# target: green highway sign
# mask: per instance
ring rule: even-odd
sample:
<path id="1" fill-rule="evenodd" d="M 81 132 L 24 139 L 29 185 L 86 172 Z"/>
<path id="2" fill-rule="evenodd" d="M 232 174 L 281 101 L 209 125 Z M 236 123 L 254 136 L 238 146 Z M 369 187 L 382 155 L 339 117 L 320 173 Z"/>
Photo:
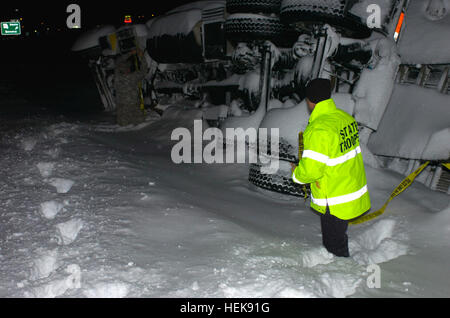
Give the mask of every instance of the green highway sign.
<path id="1" fill-rule="evenodd" d="M 16 21 L 18 22 L 0 22 L 1 26 L 1 35 L 20 35 L 21 33 L 21 27 L 20 22 Z"/>

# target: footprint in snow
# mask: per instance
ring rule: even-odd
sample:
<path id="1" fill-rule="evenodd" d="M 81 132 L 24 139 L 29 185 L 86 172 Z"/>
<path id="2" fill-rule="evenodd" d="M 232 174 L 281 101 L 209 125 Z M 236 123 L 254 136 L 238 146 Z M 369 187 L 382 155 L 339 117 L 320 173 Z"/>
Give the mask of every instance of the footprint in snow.
<path id="1" fill-rule="evenodd" d="M 27 137 L 29 138 L 24 138 L 21 143 L 22 148 L 26 151 L 32 151 L 34 148 L 37 142 L 37 140 L 36 139 L 32 137 Z"/>
<path id="2" fill-rule="evenodd" d="M 360 235 L 349 241 L 350 254 L 353 255 L 354 260 L 361 264 L 377 264 L 386 262 L 408 253 L 408 246 L 403 242 L 404 238 L 400 239 L 400 237 L 406 235 L 406 233 L 396 231 L 396 221 L 391 219 L 382 219 L 375 223 Z"/>
<path id="3" fill-rule="evenodd" d="M 47 201 L 40 204 L 40 209 L 39 211 L 42 216 L 47 219 L 54 219 L 55 217 L 64 206 L 63 204 L 53 200 L 51 201 Z"/>
<path id="4" fill-rule="evenodd" d="M 30 271 L 29 279 L 34 281 L 40 279 L 48 277 L 50 274 L 58 268 L 58 254 L 57 249 L 53 249 L 55 250 L 50 250 L 39 252 L 37 257 L 33 261 Z"/>
<path id="5" fill-rule="evenodd" d="M 43 178 L 46 178 L 50 177 L 53 171 L 54 167 L 54 163 L 50 162 L 41 162 L 36 165 L 40 173 Z"/>
<path id="6" fill-rule="evenodd" d="M 60 152 L 60 149 L 58 148 L 55 148 L 51 149 L 44 151 L 44 153 L 54 159 L 55 159 L 59 156 Z"/>
<path id="7" fill-rule="evenodd" d="M 58 194 L 59 193 L 65 193 L 69 192 L 71 188 L 75 182 L 73 180 L 61 178 L 50 178 L 52 179 L 47 179 L 46 182 L 55 187 Z"/>
<path id="8" fill-rule="evenodd" d="M 71 289 L 76 289 L 81 288 L 81 270 L 78 264 L 71 264 L 64 269 L 58 270 L 48 277 L 41 281 L 37 281 L 31 288 L 24 292 L 24 296 L 30 298 L 54 298 L 63 295 L 67 291 Z"/>
<path id="9" fill-rule="evenodd" d="M 84 291 L 84 295 L 89 298 L 122 298 L 126 297 L 129 291 L 128 285 L 120 282 L 108 283 L 98 283 L 93 287 Z"/>
<path id="10" fill-rule="evenodd" d="M 325 265 L 330 263 L 334 261 L 334 255 L 328 252 L 325 247 L 320 247 L 318 248 L 312 249 L 308 251 L 305 251 L 302 256 L 303 266 L 309 268 L 311 268 L 318 265 Z"/>
<path id="11" fill-rule="evenodd" d="M 59 245 L 68 245 L 72 243 L 77 237 L 79 232 L 83 227 L 84 226 L 84 222 L 80 219 L 79 218 L 75 218 L 66 222 L 57 224 L 55 229 L 57 229 L 55 237 L 56 241 Z"/>

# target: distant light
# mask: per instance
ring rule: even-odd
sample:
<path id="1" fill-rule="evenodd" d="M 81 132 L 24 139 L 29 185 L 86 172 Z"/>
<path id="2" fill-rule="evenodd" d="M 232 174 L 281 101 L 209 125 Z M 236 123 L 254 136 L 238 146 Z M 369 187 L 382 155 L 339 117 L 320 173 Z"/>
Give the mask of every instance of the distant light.
<path id="1" fill-rule="evenodd" d="M 130 15 L 126 15 L 124 21 L 124 23 L 128 23 L 126 24 L 132 23 L 132 19 Z"/>

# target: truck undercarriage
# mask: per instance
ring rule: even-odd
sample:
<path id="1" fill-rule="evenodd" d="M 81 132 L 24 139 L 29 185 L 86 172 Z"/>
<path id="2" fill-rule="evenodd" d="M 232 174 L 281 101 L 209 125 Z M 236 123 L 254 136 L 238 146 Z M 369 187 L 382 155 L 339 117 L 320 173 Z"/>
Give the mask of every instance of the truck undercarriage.
<path id="1" fill-rule="evenodd" d="M 338 105 L 356 118 L 362 132 L 361 141 L 366 147 L 365 151 L 375 165 L 392 168 L 405 174 L 425 160 L 434 160 L 423 174 L 422 182 L 436 190 L 449 192 L 449 172 L 439 164 L 448 161 L 450 154 L 425 151 L 415 156 L 379 150 L 377 139 L 382 138 L 386 117 L 393 107 L 391 96 L 398 86 L 415 85 L 438 92 L 448 102 L 449 86 L 449 59 L 439 64 L 410 64 L 402 62 L 397 47 L 402 38 L 410 4 L 409 0 L 372 1 L 344 0 L 230 0 L 226 1 L 200 1 L 191 6 L 184 6 L 149 21 L 146 26 L 146 33 L 129 26 L 100 32 L 98 44 L 78 51 L 86 53 L 106 110 L 113 111 L 115 107 L 113 85 L 114 55 L 120 54 L 130 46 L 139 45 L 145 47 L 151 67 L 143 85 L 143 97 L 146 107 L 163 111 L 165 106 L 179 99 L 190 99 L 196 101 L 195 106 L 204 110 L 204 118 L 210 125 L 223 129 L 231 127 L 281 128 L 279 151 L 273 158 L 281 161 L 279 173 L 268 175 L 261 173 L 261 164 L 250 164 L 249 181 L 262 188 L 305 197 L 305 188 L 291 182 L 289 162 L 298 162 L 298 133 L 307 123 L 307 115 L 304 111 L 304 87 L 309 80 L 318 77 L 329 78 L 333 85 L 333 97 Z M 366 9 L 369 4 L 380 5 L 380 26 L 369 28 L 370 11 Z M 447 138 L 448 120 L 443 120 L 438 131 L 445 130 L 434 139 Z"/>

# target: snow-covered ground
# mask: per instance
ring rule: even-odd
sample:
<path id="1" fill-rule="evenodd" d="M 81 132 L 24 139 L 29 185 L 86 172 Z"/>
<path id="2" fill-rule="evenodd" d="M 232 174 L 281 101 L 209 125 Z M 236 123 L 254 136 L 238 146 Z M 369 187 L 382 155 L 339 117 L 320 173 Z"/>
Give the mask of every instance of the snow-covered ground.
<path id="1" fill-rule="evenodd" d="M 173 164 L 170 158 L 172 129 L 184 125 L 190 127 L 198 112 L 192 112 L 181 121 L 171 118 L 165 120 L 151 119 L 139 129 L 119 129 L 109 122 L 75 121 L 61 117 L 34 116 L 24 119 L 0 119 L 0 297 L 438 297 L 450 297 L 450 208 L 448 195 L 432 191 L 417 182 L 391 202 L 385 214 L 373 221 L 349 228 L 351 259 L 334 258 L 322 248 L 319 217 L 310 211 L 308 201 L 259 189 L 248 183 L 248 164 Z M 393 172 L 366 167 L 373 208 L 379 209 L 403 177 Z M 381 271 L 381 288 L 368 288 L 367 278 L 374 273 L 366 271 L 371 264 L 379 264 Z"/>

